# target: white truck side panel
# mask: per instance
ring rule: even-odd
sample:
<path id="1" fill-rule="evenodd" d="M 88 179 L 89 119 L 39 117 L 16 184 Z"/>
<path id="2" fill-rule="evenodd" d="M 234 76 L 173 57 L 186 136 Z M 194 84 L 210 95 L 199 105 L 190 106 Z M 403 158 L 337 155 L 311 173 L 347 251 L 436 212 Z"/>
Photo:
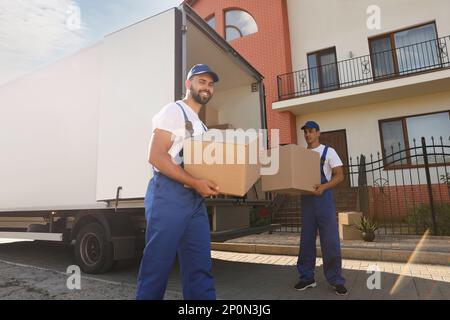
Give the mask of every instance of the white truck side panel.
<path id="1" fill-rule="evenodd" d="M 148 146 L 152 132 L 151 119 L 164 105 L 174 100 L 175 56 L 175 9 L 172 9 L 108 36 L 104 39 L 102 61 L 102 77 L 98 152 L 97 192 L 96 196 L 97 200 L 115 199 L 117 186 L 122 186 L 120 199 L 144 197 L 148 181 L 151 176 L 151 168 L 147 161 L 148 155 Z"/>
<path id="2" fill-rule="evenodd" d="M 97 204 L 95 196 L 99 108 L 100 45 L 95 45 L 67 58 L 0 87 L 0 210 L 20 207 L 25 209 L 40 206 L 73 206 Z"/>
<path id="3" fill-rule="evenodd" d="M 174 101 L 176 92 L 175 84 L 180 85 L 181 79 L 175 79 L 175 71 L 182 59 L 178 35 L 181 30 L 176 30 L 176 9 L 174 8 L 109 35 L 100 43 L 71 56 L 0 87 L 0 211 L 56 210 L 106 207 L 106 203 L 97 201 L 115 199 L 118 185 L 122 187 L 120 199 L 143 198 L 152 172 L 148 159 L 148 146 L 153 129 L 151 119 L 166 104 Z M 221 123 L 232 123 L 237 128 L 261 128 L 261 119 L 259 93 L 251 93 L 251 86 L 255 79 L 242 65 L 196 26 L 188 22 L 189 35 L 185 52 L 188 69 L 195 63 L 207 63 L 220 74 L 221 78 L 212 105 L 218 108 Z"/>

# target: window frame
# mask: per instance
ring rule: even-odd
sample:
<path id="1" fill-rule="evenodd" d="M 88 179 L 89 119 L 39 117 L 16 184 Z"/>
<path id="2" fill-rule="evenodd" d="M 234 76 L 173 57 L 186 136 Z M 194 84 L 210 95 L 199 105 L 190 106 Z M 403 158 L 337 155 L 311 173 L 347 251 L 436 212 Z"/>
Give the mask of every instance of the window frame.
<path id="1" fill-rule="evenodd" d="M 223 10 L 223 18 L 224 24 L 223 31 L 224 37 L 227 42 L 234 41 L 256 33 L 259 32 L 259 26 L 255 18 L 251 13 L 244 9 L 236 7 L 230 7 Z M 230 11 L 241 11 L 246 13 L 251 16 L 257 28 L 257 32 L 250 34 L 244 35 L 239 27 L 235 25 L 228 25 L 227 23 L 226 14 Z M 234 29 L 240 34 L 240 38 L 236 38 L 231 40 L 227 40 L 226 33 L 228 27 Z"/>
<path id="2" fill-rule="evenodd" d="M 430 70 L 426 70 L 409 73 L 405 75 L 400 75 L 399 67 L 398 65 L 397 48 L 395 44 L 395 34 L 428 25 L 433 25 L 436 33 L 436 39 L 439 39 L 439 36 L 437 27 L 436 20 L 432 20 L 424 23 L 420 23 L 415 25 L 398 29 L 388 32 L 368 37 L 368 42 L 369 52 L 372 70 L 372 75 L 373 81 L 382 81 L 400 77 L 409 76 L 427 72 L 430 72 Z M 374 54 L 372 50 L 372 41 L 378 40 L 384 38 L 389 38 L 390 40 L 392 55 L 391 53 L 392 60 L 393 58 L 394 73 L 390 75 L 380 76 L 376 77 L 373 73 L 375 69 L 373 56 Z M 440 61 L 441 59 L 440 55 L 439 57 Z"/>
<path id="3" fill-rule="evenodd" d="M 337 54 L 336 46 L 331 46 L 333 47 L 329 47 L 322 49 L 317 50 L 310 52 L 307 53 L 308 75 L 308 77 L 310 85 L 310 91 L 312 92 L 311 84 L 310 71 L 311 68 L 309 64 L 309 57 L 312 55 L 316 55 L 316 65 L 317 70 L 322 66 L 320 63 L 320 54 L 334 53 L 335 58 L 336 72 L 336 76 L 337 82 L 336 87 L 338 88 L 332 89 L 324 90 L 322 86 L 322 79 L 321 72 L 317 72 L 317 76 L 319 87 L 320 88 L 315 88 L 314 91 L 318 90 L 317 94 L 318 93 L 330 92 L 331 91 L 340 90 L 340 81 L 338 65 Z"/>
<path id="4" fill-rule="evenodd" d="M 383 162 L 383 168 L 386 170 L 407 169 L 414 168 L 422 168 L 426 166 L 423 164 L 411 164 L 411 157 L 412 159 L 411 153 L 409 149 L 411 148 L 408 137 L 407 119 L 410 118 L 418 117 L 437 114 L 448 113 L 450 118 L 450 109 L 447 110 L 437 111 L 420 114 L 410 115 L 378 120 L 379 131 L 380 137 L 382 156 Z M 403 135 L 406 152 L 406 158 L 407 164 L 398 164 L 394 165 L 386 163 L 386 151 L 384 147 L 384 140 L 382 127 L 382 123 L 397 121 L 401 120 L 402 124 Z M 430 167 L 437 167 L 445 165 L 445 163 L 433 163 L 428 165 Z M 417 147 L 421 146 L 421 141 L 415 146 Z"/>
<path id="5" fill-rule="evenodd" d="M 215 28 L 212 29 L 216 30 L 217 28 L 217 19 L 215 13 L 213 13 L 209 15 L 204 19 L 207 24 L 209 25 L 209 20 L 213 19 L 214 17 L 216 24 Z M 213 27 L 211 26 L 210 26 L 211 28 Z"/>

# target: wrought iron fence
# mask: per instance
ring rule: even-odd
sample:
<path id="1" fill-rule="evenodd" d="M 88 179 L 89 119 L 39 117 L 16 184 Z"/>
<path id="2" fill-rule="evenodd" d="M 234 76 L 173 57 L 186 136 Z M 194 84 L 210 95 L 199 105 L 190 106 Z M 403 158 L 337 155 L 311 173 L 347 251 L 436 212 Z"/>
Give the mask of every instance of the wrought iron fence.
<path id="1" fill-rule="evenodd" d="M 363 155 L 357 156 L 355 165 L 351 157 L 347 170 L 351 183 L 351 187 L 358 189 L 358 198 L 357 209 L 361 211 L 368 217 L 377 222 L 380 228 L 378 232 L 382 234 L 422 234 L 427 229 L 431 229 L 434 235 L 450 235 L 450 137 L 444 140 L 441 136 L 437 142 L 432 136 L 428 143 L 424 137 L 419 142 L 414 139 L 411 148 L 401 148 L 400 144 L 385 151 L 384 156 L 379 151 L 375 156 L 371 154 L 368 158 Z"/>
<path id="2" fill-rule="evenodd" d="M 411 75 L 416 73 L 442 69 L 450 67 L 450 57 L 449 53 L 450 43 L 450 36 L 440 38 L 401 47 L 391 50 L 375 52 L 368 55 L 353 58 L 319 66 L 301 70 L 277 76 L 278 92 L 279 100 L 282 100 L 352 87 L 362 85 L 368 84 L 378 81 Z"/>
<path id="3" fill-rule="evenodd" d="M 412 147 L 404 148 L 399 145 L 375 154 L 357 156 L 356 159 L 350 158 L 349 165 L 344 167 L 344 172 L 348 177 L 350 186 L 336 188 L 334 192 L 336 202 L 347 203 L 347 207 L 337 206 L 338 210 L 361 211 L 367 217 L 376 222 L 379 227 L 377 233 L 385 235 L 421 235 L 429 228 L 434 235 L 450 235 L 450 137 L 445 139 L 441 137 L 437 139 L 431 137 L 427 142 L 424 137 L 420 141 L 412 140 Z M 278 207 L 273 213 L 272 222 L 278 224 L 277 231 L 288 232 L 301 232 L 301 215 L 300 198 L 295 196 L 287 197 L 283 195 L 283 205 Z"/>

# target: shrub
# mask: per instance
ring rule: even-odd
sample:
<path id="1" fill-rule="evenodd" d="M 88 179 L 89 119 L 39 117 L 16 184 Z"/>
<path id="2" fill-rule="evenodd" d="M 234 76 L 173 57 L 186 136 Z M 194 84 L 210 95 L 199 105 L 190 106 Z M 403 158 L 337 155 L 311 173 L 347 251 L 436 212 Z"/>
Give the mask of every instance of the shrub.
<path id="1" fill-rule="evenodd" d="M 374 233 L 377 229 L 378 231 L 378 226 L 376 222 L 371 221 L 370 219 L 363 216 L 361 219 L 360 223 L 356 224 L 355 227 L 360 231 L 366 233 Z"/>
<path id="2" fill-rule="evenodd" d="M 417 226 L 418 229 L 423 231 L 429 228 L 433 232 L 432 216 L 431 209 L 429 204 L 419 204 L 410 209 L 407 220 L 410 226 Z M 435 203 L 434 206 L 436 214 L 436 222 L 438 230 L 439 235 L 443 235 L 450 236 L 450 203 Z"/>

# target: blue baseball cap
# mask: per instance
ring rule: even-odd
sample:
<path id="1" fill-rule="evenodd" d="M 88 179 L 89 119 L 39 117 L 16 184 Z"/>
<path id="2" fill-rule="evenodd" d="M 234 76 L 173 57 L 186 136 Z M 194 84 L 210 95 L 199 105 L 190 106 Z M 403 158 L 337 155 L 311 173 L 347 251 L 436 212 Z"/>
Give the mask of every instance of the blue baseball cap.
<path id="1" fill-rule="evenodd" d="M 209 74 L 212 76 L 214 82 L 218 82 L 219 80 L 219 78 L 217 74 L 211 70 L 211 69 L 208 65 L 204 64 L 197 64 L 192 67 L 188 74 L 187 79 L 191 79 L 192 77 L 196 75 L 208 73 Z"/>
<path id="2" fill-rule="evenodd" d="M 301 130 L 310 129 L 317 129 L 315 130 L 320 131 L 320 127 L 319 126 L 316 122 L 312 121 L 307 121 L 303 127 L 302 126 Z"/>

